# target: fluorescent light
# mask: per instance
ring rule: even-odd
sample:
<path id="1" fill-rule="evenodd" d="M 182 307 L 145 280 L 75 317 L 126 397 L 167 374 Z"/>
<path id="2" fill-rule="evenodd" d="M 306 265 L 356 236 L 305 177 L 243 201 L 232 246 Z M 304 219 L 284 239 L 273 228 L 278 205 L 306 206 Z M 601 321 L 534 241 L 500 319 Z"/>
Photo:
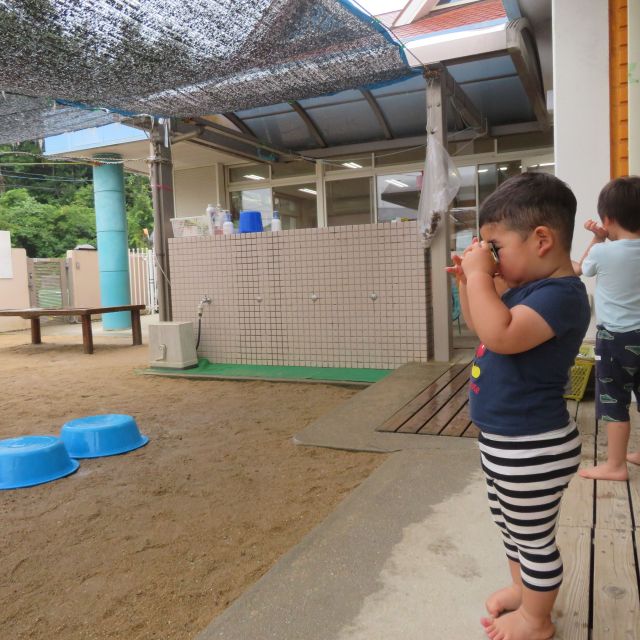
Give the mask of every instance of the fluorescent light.
<path id="1" fill-rule="evenodd" d="M 343 162 L 342 165 L 352 169 L 356 169 L 363 168 L 362 165 L 359 164 L 355 162 Z"/>
<path id="2" fill-rule="evenodd" d="M 253 174 L 247 174 L 242 177 L 247 178 L 253 180 L 262 180 L 266 179 L 264 177 Z"/>
<path id="3" fill-rule="evenodd" d="M 508 168 L 507 166 L 503 166 L 498 168 L 500 169 L 498 170 L 502 171 L 506 171 Z"/>
<path id="4" fill-rule="evenodd" d="M 314 195 L 318 194 L 317 193 L 315 190 L 308 188 L 299 188 L 298 190 L 302 192 Z"/>
<path id="5" fill-rule="evenodd" d="M 478 173 L 485 173 L 489 171 L 489 169 L 478 169 Z"/>
<path id="6" fill-rule="evenodd" d="M 541 163 L 538 165 L 539 167 L 554 166 L 555 164 L 555 162 L 548 162 L 546 163 Z"/>
<path id="7" fill-rule="evenodd" d="M 398 180 L 394 179 L 385 179 L 385 183 L 386 182 L 395 186 L 403 188 L 407 188 L 409 186 L 408 184 Z"/>

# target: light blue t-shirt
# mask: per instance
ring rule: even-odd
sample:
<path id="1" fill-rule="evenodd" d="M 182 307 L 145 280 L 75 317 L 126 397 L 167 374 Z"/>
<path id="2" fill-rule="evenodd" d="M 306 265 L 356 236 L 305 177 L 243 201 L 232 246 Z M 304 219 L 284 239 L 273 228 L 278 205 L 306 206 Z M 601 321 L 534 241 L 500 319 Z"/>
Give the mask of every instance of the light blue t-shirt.
<path id="1" fill-rule="evenodd" d="M 596 276 L 595 305 L 596 321 L 612 332 L 625 332 L 640 329 L 640 239 L 622 239 L 595 244 L 582 264 L 582 271 L 585 276 Z"/>

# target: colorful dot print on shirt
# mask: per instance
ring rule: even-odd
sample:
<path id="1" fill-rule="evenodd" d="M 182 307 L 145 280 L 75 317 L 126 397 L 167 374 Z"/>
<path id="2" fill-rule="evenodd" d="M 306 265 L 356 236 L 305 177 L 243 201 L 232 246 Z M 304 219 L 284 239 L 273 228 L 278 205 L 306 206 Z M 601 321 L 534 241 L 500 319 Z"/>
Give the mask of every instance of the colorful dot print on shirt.
<path id="1" fill-rule="evenodd" d="M 480 377 L 481 373 L 481 368 L 478 363 L 478 360 L 484 356 L 486 352 L 486 348 L 484 344 L 480 344 L 477 348 L 475 354 L 476 358 L 472 366 L 471 373 L 470 386 L 470 390 L 477 395 L 481 389 L 475 381 Z"/>

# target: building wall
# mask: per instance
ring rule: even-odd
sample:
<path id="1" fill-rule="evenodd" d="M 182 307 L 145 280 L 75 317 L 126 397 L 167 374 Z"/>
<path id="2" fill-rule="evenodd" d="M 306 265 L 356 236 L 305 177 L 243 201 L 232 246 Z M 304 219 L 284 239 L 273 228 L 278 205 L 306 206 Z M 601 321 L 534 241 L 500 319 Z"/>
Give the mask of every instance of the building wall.
<path id="1" fill-rule="evenodd" d="M 574 258 L 579 258 L 590 241 L 591 234 L 583 228 L 584 221 L 595 216 L 598 194 L 610 178 L 609 43 L 609 22 L 608 3 L 601 0 L 553 0 L 554 96 L 554 128 L 556 175 L 568 183 L 576 195 L 578 206 L 572 252 Z M 584 278 L 588 291 L 593 292 L 595 285 L 594 278 Z M 586 337 L 594 337 L 593 324 Z"/>
<path id="2" fill-rule="evenodd" d="M 610 0 L 609 21 L 610 45 L 610 90 L 611 112 L 611 178 L 629 174 L 628 105 L 628 56 L 627 47 L 628 43 L 627 24 L 628 13 L 627 0 Z"/>
<path id="3" fill-rule="evenodd" d="M 204 215 L 208 203 L 216 205 L 220 197 L 218 188 L 219 182 L 219 174 L 218 165 L 213 165 L 183 170 L 177 170 L 173 173 L 175 201 L 175 216 L 180 217 Z"/>
<path id="4" fill-rule="evenodd" d="M 199 354 L 215 362 L 283 365 L 370 368 L 395 368 L 408 361 L 427 361 L 427 325 L 425 253 L 419 241 L 415 222 L 405 222 L 298 230 L 270 233 L 171 239 L 169 245 L 174 321 L 195 320 L 198 302 L 205 293 L 214 301 L 204 312 Z"/>
<path id="5" fill-rule="evenodd" d="M 629 174 L 640 175 L 640 0 L 628 0 L 628 76 L 629 152 Z"/>
<path id="6" fill-rule="evenodd" d="M 11 253 L 13 278 L 0 278 L 0 308 L 8 309 L 19 308 L 26 308 L 30 306 L 28 282 L 27 263 L 26 250 L 18 248 L 12 248 Z M 29 321 L 21 318 L 7 317 L 0 317 L 0 332 L 24 329 L 30 326 Z"/>
<path id="7" fill-rule="evenodd" d="M 69 262 L 70 285 L 72 294 L 71 299 L 75 307 L 101 307 L 99 279 L 98 252 L 90 250 L 68 250 L 67 255 Z"/>

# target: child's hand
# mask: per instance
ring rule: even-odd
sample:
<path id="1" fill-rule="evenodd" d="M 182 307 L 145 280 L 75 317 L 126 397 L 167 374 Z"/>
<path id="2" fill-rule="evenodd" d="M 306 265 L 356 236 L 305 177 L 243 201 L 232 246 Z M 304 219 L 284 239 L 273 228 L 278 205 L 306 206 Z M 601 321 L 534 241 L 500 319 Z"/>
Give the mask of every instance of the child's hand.
<path id="1" fill-rule="evenodd" d="M 472 273 L 478 272 L 485 273 L 493 277 L 496 271 L 496 263 L 494 258 L 488 245 L 484 242 L 479 243 L 475 242 L 465 250 L 462 261 L 462 268 L 466 278 Z"/>
<path id="2" fill-rule="evenodd" d="M 594 240 L 597 242 L 602 242 L 606 240 L 608 236 L 608 231 L 601 225 L 597 222 L 592 219 L 588 219 L 584 224 L 585 229 L 592 232 L 595 236 Z"/>
<path id="3" fill-rule="evenodd" d="M 462 259 L 459 255 L 455 254 L 451 256 L 452 258 L 453 265 L 446 268 L 447 273 L 454 275 L 458 287 L 461 283 L 466 285 L 466 277 L 462 268 Z"/>

